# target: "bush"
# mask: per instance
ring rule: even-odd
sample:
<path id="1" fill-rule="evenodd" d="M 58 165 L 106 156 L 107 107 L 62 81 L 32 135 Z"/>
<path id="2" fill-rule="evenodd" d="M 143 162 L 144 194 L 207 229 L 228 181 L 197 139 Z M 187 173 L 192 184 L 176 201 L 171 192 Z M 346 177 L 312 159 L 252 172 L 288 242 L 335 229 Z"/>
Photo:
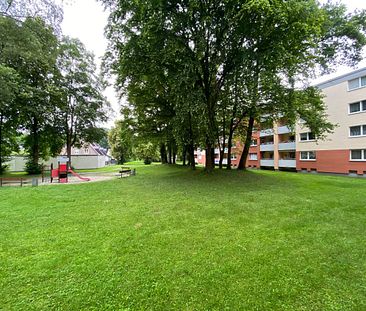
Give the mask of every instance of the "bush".
<path id="1" fill-rule="evenodd" d="M 28 174 L 32 175 L 36 175 L 41 173 L 42 171 L 42 165 L 37 163 L 33 163 L 32 161 L 28 161 L 25 166 L 25 169 Z"/>
<path id="2" fill-rule="evenodd" d="M 144 161 L 145 166 L 146 165 L 150 165 L 152 162 L 151 158 L 145 158 Z"/>
<path id="3" fill-rule="evenodd" d="M 0 167 L 0 175 L 4 174 L 7 169 L 8 169 L 8 165 L 3 165 L 1 166 Z"/>

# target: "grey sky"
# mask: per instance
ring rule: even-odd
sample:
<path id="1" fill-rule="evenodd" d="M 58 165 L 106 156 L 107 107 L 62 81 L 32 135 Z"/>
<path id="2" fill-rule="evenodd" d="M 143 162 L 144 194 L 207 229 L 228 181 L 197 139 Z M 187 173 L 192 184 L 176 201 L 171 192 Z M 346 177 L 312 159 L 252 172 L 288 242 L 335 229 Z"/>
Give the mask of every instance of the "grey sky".
<path id="1" fill-rule="evenodd" d="M 103 10 L 103 6 L 95 0 L 75 0 L 73 1 L 66 1 L 64 8 L 64 19 L 62 25 L 62 29 L 64 34 L 69 36 L 78 38 L 86 45 L 87 49 L 94 52 L 94 53 L 100 65 L 100 59 L 103 55 L 107 47 L 107 41 L 104 37 L 104 28 L 107 22 L 108 13 Z M 117 118 L 119 115 L 119 104 L 116 96 L 113 87 L 107 89 L 105 94 L 111 103 L 115 112 L 113 119 Z M 366 0 L 342 0 L 341 2 L 345 3 L 351 12 L 357 9 L 366 9 Z M 314 82 L 321 82 L 333 77 L 353 70 L 352 68 L 344 67 L 340 67 L 337 72 L 330 75 L 321 77 Z M 358 68 L 366 66 L 366 60 L 360 63 L 357 67 Z M 107 125 L 112 127 L 113 123 L 112 119 Z M 319 1 L 323 4 L 326 0 Z"/>

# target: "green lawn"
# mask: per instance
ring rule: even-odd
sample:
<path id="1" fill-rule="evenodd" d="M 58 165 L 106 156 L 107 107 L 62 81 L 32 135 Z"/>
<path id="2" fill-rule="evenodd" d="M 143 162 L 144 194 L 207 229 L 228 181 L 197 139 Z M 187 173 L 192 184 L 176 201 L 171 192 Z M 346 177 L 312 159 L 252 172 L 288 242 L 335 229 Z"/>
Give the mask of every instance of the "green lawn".
<path id="1" fill-rule="evenodd" d="M 185 168 L 155 165 L 137 167 L 137 176 L 105 182 L 25 188 L 0 188 L 0 310 L 261 310 L 366 310 L 366 179 L 361 179 L 264 171 L 236 172 L 216 171 L 208 177 L 201 169 L 193 172 Z"/>

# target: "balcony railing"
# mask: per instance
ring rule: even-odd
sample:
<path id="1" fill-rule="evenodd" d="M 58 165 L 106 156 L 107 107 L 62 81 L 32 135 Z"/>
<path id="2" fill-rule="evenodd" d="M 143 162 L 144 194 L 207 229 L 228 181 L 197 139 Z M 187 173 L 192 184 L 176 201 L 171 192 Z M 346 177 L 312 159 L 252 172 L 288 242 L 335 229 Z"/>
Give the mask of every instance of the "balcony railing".
<path id="1" fill-rule="evenodd" d="M 289 127 L 285 125 L 286 126 L 279 126 L 277 129 L 277 133 L 280 134 L 287 134 L 292 132 L 290 128 Z"/>
<path id="2" fill-rule="evenodd" d="M 296 168 L 296 160 L 294 159 L 280 159 L 279 162 L 279 167 L 288 168 Z"/>
<path id="3" fill-rule="evenodd" d="M 224 158 L 222 163 L 225 165 L 227 164 L 227 160 L 228 159 Z M 215 164 L 218 165 L 219 165 L 219 159 L 215 159 Z"/>
<path id="4" fill-rule="evenodd" d="M 296 142 L 294 141 L 289 141 L 287 142 L 280 142 L 278 145 L 278 150 L 296 150 Z"/>
<path id="5" fill-rule="evenodd" d="M 272 143 L 268 143 L 266 144 L 261 144 L 260 147 L 260 151 L 274 151 L 274 144 Z"/>
<path id="6" fill-rule="evenodd" d="M 260 165 L 266 167 L 274 167 L 274 160 L 272 159 L 261 159 L 260 161 Z"/>
<path id="7" fill-rule="evenodd" d="M 274 132 L 273 129 L 268 129 L 260 131 L 260 137 L 271 136 L 273 136 Z"/>

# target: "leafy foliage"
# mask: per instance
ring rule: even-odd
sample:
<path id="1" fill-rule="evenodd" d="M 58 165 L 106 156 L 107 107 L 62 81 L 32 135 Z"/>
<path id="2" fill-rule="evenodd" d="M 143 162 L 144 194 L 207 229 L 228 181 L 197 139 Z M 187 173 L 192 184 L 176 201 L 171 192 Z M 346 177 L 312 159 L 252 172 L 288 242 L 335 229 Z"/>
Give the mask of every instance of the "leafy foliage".
<path id="1" fill-rule="evenodd" d="M 106 56 L 106 62 L 111 72 L 117 75 L 117 87 L 128 95 L 129 101 L 139 119 L 141 133 L 159 135 L 164 142 L 177 142 L 180 147 L 204 146 L 206 150 L 206 170 L 212 170 L 214 163 L 213 147 L 225 132 L 232 136 L 240 123 L 248 124 L 246 146 L 249 141 L 254 121 L 259 121 L 261 115 L 267 115 L 274 121 L 285 114 L 292 124 L 302 118 L 314 132 L 325 134 L 333 128 L 326 119 L 321 98 L 317 92 L 306 87 L 308 80 L 318 72 L 329 72 L 339 63 L 355 64 L 360 60 L 362 48 L 366 44 L 365 29 L 366 13 L 346 14 L 345 6 L 329 3 L 322 7 L 316 0 L 304 1 L 293 0 L 285 1 L 242 1 L 236 0 L 178 1 L 123 1 L 101 0 L 111 11 L 107 33 L 111 48 Z"/>
<path id="2" fill-rule="evenodd" d="M 20 1 L 9 1 L 6 5 L 6 12 L 0 15 L 0 86 L 2 90 L 0 97 L 0 169 L 10 154 L 18 149 L 17 135 L 24 136 L 23 147 L 29 158 L 27 167 L 30 172 L 37 172 L 40 160 L 46 158 L 57 155 L 66 143 L 68 154 L 72 146 L 99 140 L 105 135 L 104 130 L 100 128 L 100 124 L 108 119 L 109 106 L 102 94 L 105 84 L 97 73 L 93 55 L 87 51 L 80 41 L 66 37 L 61 40 L 56 35 L 49 19 L 58 19 L 57 7 L 50 7 L 51 11 L 47 11 L 47 5 L 53 6 L 52 1 L 34 1 L 35 7 L 21 6 Z M 41 3 L 46 6 L 34 13 L 36 17 L 30 17 L 32 10 L 36 10 Z M 43 11 L 48 17 L 47 22 L 40 17 Z M 20 19 L 15 18 L 14 14 L 19 14 Z"/>
<path id="3" fill-rule="evenodd" d="M 110 130 L 108 137 L 108 141 L 111 148 L 111 152 L 113 157 L 117 160 L 120 165 L 127 161 L 132 159 L 133 151 L 133 142 L 134 140 L 133 133 L 127 122 L 123 121 L 124 120 L 120 120 L 115 122 L 115 126 Z"/>
<path id="4" fill-rule="evenodd" d="M 57 118 L 54 123 L 59 125 L 59 135 L 61 135 L 66 143 L 67 154 L 71 164 L 71 147 L 97 141 L 105 135 L 104 130 L 97 125 L 107 120 L 109 109 L 109 105 L 102 93 L 104 89 L 105 85 L 100 77 L 96 75 L 96 66 L 94 61 L 94 57 L 79 40 L 66 37 L 61 41 L 57 63 L 58 72 L 57 79 L 58 104 L 56 111 Z"/>

